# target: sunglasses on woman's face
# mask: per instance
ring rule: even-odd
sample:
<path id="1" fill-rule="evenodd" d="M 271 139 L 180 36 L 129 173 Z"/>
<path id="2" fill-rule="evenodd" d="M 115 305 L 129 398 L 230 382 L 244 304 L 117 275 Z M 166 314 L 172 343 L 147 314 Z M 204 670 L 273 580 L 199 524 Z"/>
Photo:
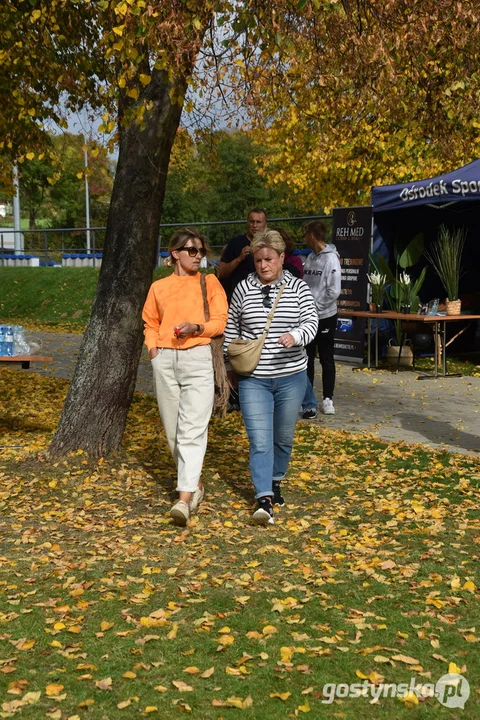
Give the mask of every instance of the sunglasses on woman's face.
<path id="1" fill-rule="evenodd" d="M 188 252 L 189 257 L 193 258 L 194 256 L 195 258 L 198 253 L 202 258 L 206 256 L 206 252 L 205 248 L 197 248 L 193 246 L 188 246 L 180 248 L 179 247 L 178 251 L 184 251 Z"/>

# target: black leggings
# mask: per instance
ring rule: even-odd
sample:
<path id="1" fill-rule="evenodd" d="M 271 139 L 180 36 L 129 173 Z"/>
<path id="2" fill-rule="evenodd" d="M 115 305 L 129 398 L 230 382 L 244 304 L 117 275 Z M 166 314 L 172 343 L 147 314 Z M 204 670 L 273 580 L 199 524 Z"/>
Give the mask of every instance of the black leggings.
<path id="1" fill-rule="evenodd" d="M 315 338 L 306 348 L 308 359 L 307 374 L 313 387 L 315 373 L 314 366 L 317 349 L 319 358 L 322 368 L 322 375 L 323 397 L 333 399 L 336 372 L 335 368 L 334 353 L 334 339 L 337 323 L 337 313 L 336 315 L 323 319 L 319 319 L 319 324 L 317 334 Z"/>

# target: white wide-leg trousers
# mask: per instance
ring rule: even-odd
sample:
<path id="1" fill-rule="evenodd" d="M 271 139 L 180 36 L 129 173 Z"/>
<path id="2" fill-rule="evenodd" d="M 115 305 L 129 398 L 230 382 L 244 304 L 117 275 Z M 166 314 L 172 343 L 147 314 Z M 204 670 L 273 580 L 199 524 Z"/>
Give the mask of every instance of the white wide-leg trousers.
<path id="1" fill-rule="evenodd" d="M 197 487 L 200 478 L 207 445 L 208 426 L 212 411 L 214 396 L 214 379 L 210 344 L 183 350 L 159 348 L 157 356 L 151 360 L 157 401 L 168 444 L 177 467 L 177 491 L 194 492 Z"/>

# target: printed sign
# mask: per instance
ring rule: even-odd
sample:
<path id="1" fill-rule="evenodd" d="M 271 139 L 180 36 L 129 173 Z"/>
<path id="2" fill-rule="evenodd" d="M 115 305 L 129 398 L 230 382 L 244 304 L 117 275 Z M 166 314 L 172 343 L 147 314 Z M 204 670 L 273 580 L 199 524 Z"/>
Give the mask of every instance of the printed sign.
<path id="1" fill-rule="evenodd" d="M 341 293 L 337 302 L 339 310 L 367 310 L 367 287 L 368 257 L 371 241 L 372 211 L 371 207 L 351 207 L 333 209 L 332 236 L 332 242 L 339 252 L 342 271 Z M 340 359 L 345 357 L 362 363 L 364 355 L 366 319 L 361 318 L 351 319 L 341 317 L 338 321 L 335 337 L 335 355 Z"/>
<path id="2" fill-rule="evenodd" d="M 434 177 L 401 184 L 373 187 L 372 192 L 372 204 L 374 213 L 389 210 L 428 204 L 438 205 L 463 201 L 473 201 L 478 202 L 480 198 L 480 158 L 468 164 L 449 173 Z"/>

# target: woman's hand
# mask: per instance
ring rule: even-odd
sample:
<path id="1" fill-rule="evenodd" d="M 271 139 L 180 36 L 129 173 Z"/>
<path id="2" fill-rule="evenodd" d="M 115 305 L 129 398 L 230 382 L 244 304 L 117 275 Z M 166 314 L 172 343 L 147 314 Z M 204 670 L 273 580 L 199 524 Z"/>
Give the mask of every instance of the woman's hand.
<path id="1" fill-rule="evenodd" d="M 178 338 L 185 338 L 189 336 L 197 333 L 198 334 L 203 331 L 203 326 L 195 323 L 183 322 L 173 328 L 174 335 Z"/>
<path id="2" fill-rule="evenodd" d="M 281 335 L 278 340 L 277 343 L 281 345 L 286 348 L 290 348 L 294 346 L 295 344 L 295 340 L 293 336 L 289 333 L 284 333 L 286 334 Z"/>

